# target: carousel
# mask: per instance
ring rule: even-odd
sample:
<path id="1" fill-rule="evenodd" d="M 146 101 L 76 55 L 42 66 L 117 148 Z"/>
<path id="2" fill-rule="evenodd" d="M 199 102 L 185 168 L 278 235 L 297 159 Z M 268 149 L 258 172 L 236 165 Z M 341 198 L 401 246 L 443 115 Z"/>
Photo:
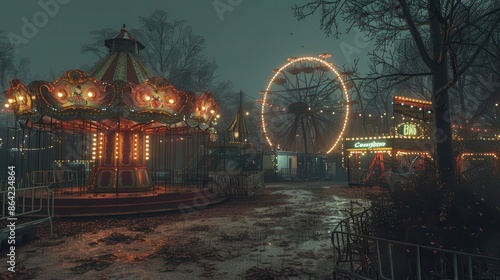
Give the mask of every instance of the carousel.
<path id="1" fill-rule="evenodd" d="M 193 191 L 203 189 L 208 179 L 208 172 L 203 170 L 190 170 L 187 163 L 199 160 L 211 139 L 218 117 L 218 105 L 209 91 L 200 95 L 176 89 L 166 78 L 153 76 L 140 58 L 139 52 L 145 47 L 128 32 L 124 25 L 118 34 L 103 43 L 110 51 L 89 73 L 79 70 L 70 70 L 53 82 L 35 81 L 27 85 L 18 80 L 12 80 L 5 94 L 7 108 L 13 112 L 16 120 L 16 127 L 10 127 L 7 144 L 9 165 L 15 165 L 25 186 L 51 185 L 57 194 L 55 205 L 57 215 L 85 215 L 114 214 L 113 205 L 107 205 L 106 210 L 98 209 L 90 212 L 75 210 L 77 205 L 89 206 L 94 204 L 91 198 L 122 197 L 146 198 L 144 211 L 129 201 L 125 203 L 131 206 L 118 209 L 120 213 L 165 210 L 161 205 L 155 208 L 151 204 L 161 204 L 157 199 L 161 193 L 161 201 L 176 200 L 180 197 L 166 198 L 168 193 L 179 193 L 179 187 Z M 63 209 L 65 205 L 73 206 L 73 210 Z M 190 194 L 188 200 L 197 194 Z M 62 201 L 69 198 L 72 202 Z"/>

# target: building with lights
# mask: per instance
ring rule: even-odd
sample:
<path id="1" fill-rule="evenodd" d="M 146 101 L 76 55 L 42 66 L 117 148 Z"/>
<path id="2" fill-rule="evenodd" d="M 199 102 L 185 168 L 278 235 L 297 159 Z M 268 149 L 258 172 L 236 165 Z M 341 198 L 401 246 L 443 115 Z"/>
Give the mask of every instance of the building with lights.
<path id="1" fill-rule="evenodd" d="M 348 171 L 348 179 L 349 185 L 391 185 L 397 181 L 403 181 L 415 174 L 425 174 L 430 178 L 436 178 L 435 152 L 435 140 L 430 132 L 434 131 L 432 103 L 428 101 L 396 96 L 393 101 L 394 114 L 391 119 L 393 123 L 390 131 L 375 136 L 349 137 L 344 139 L 344 145 L 345 165 Z M 472 179 L 472 176 L 498 176 L 500 172 L 498 158 L 500 154 L 500 139 L 494 135 L 464 139 L 455 132 L 454 139 L 454 150 L 458 179 Z M 485 128 L 482 132 L 488 132 Z"/>

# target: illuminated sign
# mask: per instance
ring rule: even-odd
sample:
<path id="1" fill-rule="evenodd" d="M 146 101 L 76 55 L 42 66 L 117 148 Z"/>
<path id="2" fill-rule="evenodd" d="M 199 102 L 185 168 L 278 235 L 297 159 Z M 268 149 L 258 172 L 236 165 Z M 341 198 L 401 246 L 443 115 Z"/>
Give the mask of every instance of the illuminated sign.
<path id="1" fill-rule="evenodd" d="M 386 141 L 381 140 L 375 141 L 376 140 L 364 141 L 358 141 L 350 140 L 345 142 L 345 148 L 348 149 L 386 149 L 391 148 L 388 142 Z"/>
<path id="2" fill-rule="evenodd" d="M 399 124 L 396 128 L 397 134 L 401 136 L 424 136 L 425 134 L 425 130 L 420 124 L 408 122 L 407 122 Z"/>
<path id="3" fill-rule="evenodd" d="M 378 142 L 372 141 L 374 142 L 368 143 L 356 142 L 354 145 L 355 148 L 373 148 L 384 147 L 386 146 L 386 142 Z"/>
<path id="4" fill-rule="evenodd" d="M 416 136 L 417 134 L 417 128 L 415 124 L 414 124 L 408 123 L 410 124 L 404 124 L 403 127 L 403 135 L 408 136 Z"/>

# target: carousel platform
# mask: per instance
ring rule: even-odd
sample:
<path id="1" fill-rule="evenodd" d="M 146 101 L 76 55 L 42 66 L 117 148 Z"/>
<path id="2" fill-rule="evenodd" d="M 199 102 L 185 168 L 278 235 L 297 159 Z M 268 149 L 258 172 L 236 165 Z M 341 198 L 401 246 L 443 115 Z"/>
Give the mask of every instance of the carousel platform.
<path id="1" fill-rule="evenodd" d="M 200 189 L 187 189 L 165 188 L 158 189 L 154 191 L 150 191 L 127 193 L 82 193 L 70 192 L 68 188 L 55 190 L 53 212 L 53 217 L 85 217 L 108 216 L 127 215 L 166 212 L 190 212 L 203 209 L 208 206 L 224 202 L 228 197 L 221 197 L 211 190 L 206 188 Z M 39 200 L 35 198 L 33 202 L 27 196 L 24 203 L 30 205 L 34 203 L 35 208 L 38 208 Z M 39 213 L 47 213 L 47 203 L 42 203 L 41 209 L 32 216 L 36 216 Z"/>

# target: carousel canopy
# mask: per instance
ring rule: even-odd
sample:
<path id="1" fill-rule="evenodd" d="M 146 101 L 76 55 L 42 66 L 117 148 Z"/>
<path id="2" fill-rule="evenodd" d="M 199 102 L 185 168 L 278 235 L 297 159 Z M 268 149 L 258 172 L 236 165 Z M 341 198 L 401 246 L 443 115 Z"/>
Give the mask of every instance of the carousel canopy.
<path id="1" fill-rule="evenodd" d="M 109 48 L 110 53 L 98 63 L 90 75 L 80 70 L 69 70 L 61 77 L 53 82 L 35 81 L 26 86 L 18 80 L 11 80 L 9 89 L 5 93 L 7 101 L 6 106 L 13 110 L 17 120 L 28 126 L 41 129 L 62 129 L 81 128 L 84 121 L 90 128 L 101 127 L 114 130 L 134 129 L 138 127 L 152 129 L 160 127 L 175 128 L 184 127 L 200 130 L 207 129 L 216 117 L 218 106 L 210 92 L 206 92 L 199 96 L 191 92 L 179 91 L 164 78 L 160 77 L 153 77 L 140 59 L 139 50 L 145 47 L 127 32 L 124 26 L 118 35 L 105 41 L 105 45 Z"/>
<path id="2" fill-rule="evenodd" d="M 95 65 L 94 69 L 90 72 L 90 76 L 94 77 L 102 81 L 109 81 L 122 80 L 134 84 L 139 84 L 151 78 L 152 76 L 150 72 L 140 59 L 139 54 L 140 49 L 141 51 L 145 47 L 133 37 L 126 29 L 124 25 L 120 32 L 114 37 L 105 41 L 105 45 L 109 50 L 109 54 Z"/>

